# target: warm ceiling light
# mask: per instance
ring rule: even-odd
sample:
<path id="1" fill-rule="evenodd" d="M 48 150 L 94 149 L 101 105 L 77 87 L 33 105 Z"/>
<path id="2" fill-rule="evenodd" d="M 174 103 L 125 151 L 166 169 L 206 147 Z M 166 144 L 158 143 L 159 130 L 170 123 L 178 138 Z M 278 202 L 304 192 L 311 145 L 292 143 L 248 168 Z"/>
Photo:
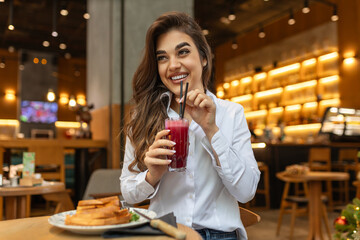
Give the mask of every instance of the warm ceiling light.
<path id="1" fill-rule="evenodd" d="M 309 2 L 310 1 L 306 0 L 304 2 L 304 8 L 303 6 L 302 11 L 305 15 L 306 14 L 310 12 L 309 3 Z"/>
<path id="2" fill-rule="evenodd" d="M 77 95 L 77 102 L 78 104 L 83 106 L 86 105 L 86 99 L 84 95 L 80 94 L 81 95 Z"/>
<path id="3" fill-rule="evenodd" d="M 252 80 L 252 78 L 250 77 L 244 77 L 246 78 L 242 78 L 241 81 L 242 84 L 250 83 Z"/>
<path id="4" fill-rule="evenodd" d="M 353 57 L 348 57 L 350 58 L 346 58 L 343 60 L 344 64 L 349 65 L 353 64 L 355 62 L 355 58 Z"/>
<path id="5" fill-rule="evenodd" d="M 49 47 L 50 46 L 50 42 L 48 41 L 43 41 L 43 43 L 42 43 L 44 47 Z"/>
<path id="6" fill-rule="evenodd" d="M 259 38 L 265 38 L 266 35 L 264 31 L 263 27 L 260 27 L 260 29 L 258 35 Z"/>
<path id="7" fill-rule="evenodd" d="M 60 43 L 59 46 L 60 49 L 65 50 L 67 47 L 68 46 L 64 43 Z"/>
<path id="8" fill-rule="evenodd" d="M 229 89 L 230 87 L 230 83 L 224 83 L 223 86 L 224 89 Z"/>
<path id="9" fill-rule="evenodd" d="M 290 11 L 290 14 L 288 22 L 289 25 L 294 25 L 296 21 L 295 22 L 294 16 L 292 11 Z"/>
<path id="10" fill-rule="evenodd" d="M 15 92 L 14 90 L 6 90 L 5 93 L 5 99 L 11 101 L 16 99 Z"/>
<path id="11" fill-rule="evenodd" d="M 62 9 L 61 11 L 60 9 L 60 14 L 63 16 L 67 16 L 68 14 L 68 10 L 64 9 Z"/>
<path id="12" fill-rule="evenodd" d="M 283 107 L 278 107 L 274 108 L 271 108 L 269 111 L 270 114 L 278 113 L 282 113 L 283 111 Z"/>
<path id="13" fill-rule="evenodd" d="M 9 52 L 11 53 L 15 52 L 15 47 L 11 46 L 9 46 L 8 49 Z"/>
<path id="14" fill-rule="evenodd" d="M 56 96 L 53 90 L 51 89 L 49 89 L 47 95 L 47 99 L 49 102 L 53 102 L 55 100 Z"/>
<path id="15" fill-rule="evenodd" d="M 203 29 L 202 32 L 206 37 L 209 33 L 209 30 L 207 29 Z"/>
<path id="16" fill-rule="evenodd" d="M 8 29 L 11 30 L 11 31 L 15 29 L 14 25 L 13 24 L 13 0 L 10 0 L 9 3 L 9 10 L 8 25 Z"/>
<path id="17" fill-rule="evenodd" d="M 47 60 L 44 58 L 41 60 L 41 64 L 46 65 L 47 64 Z"/>
<path id="18" fill-rule="evenodd" d="M 2 69 L 6 67 L 5 60 L 5 58 L 2 58 L 0 64 L 0 68 L 2 68 Z"/>
<path id="19" fill-rule="evenodd" d="M 69 53 L 65 53 L 64 55 L 65 59 L 69 60 L 70 58 L 71 60 L 71 54 Z"/>
<path id="20" fill-rule="evenodd" d="M 69 101 L 68 94 L 62 93 L 60 95 L 59 102 L 62 104 L 67 104 Z"/>
<path id="21" fill-rule="evenodd" d="M 232 45 L 231 44 L 232 49 L 236 50 L 238 47 L 237 41 L 235 40 L 233 40 Z"/>
<path id="22" fill-rule="evenodd" d="M 225 94 L 224 95 L 224 91 L 217 91 L 216 96 L 219 98 L 223 98 Z"/>
<path id="23" fill-rule="evenodd" d="M 0 2 L 5 2 L 5 0 L 0 0 Z"/>
<path id="24" fill-rule="evenodd" d="M 54 37 L 57 37 L 58 36 L 58 32 L 56 31 L 52 31 L 52 34 L 50 34 Z"/>
<path id="25" fill-rule="evenodd" d="M 228 18 L 230 21 L 234 21 L 236 18 L 236 14 L 235 16 L 234 10 L 231 9 L 229 13 Z"/>
<path id="26" fill-rule="evenodd" d="M 33 63 L 38 64 L 39 63 L 39 59 L 35 57 L 33 60 Z"/>
<path id="27" fill-rule="evenodd" d="M 331 20 L 335 22 L 336 20 L 337 22 L 339 18 L 337 14 L 337 6 L 335 5 L 333 9 L 333 15 L 331 16 Z"/>
<path id="28" fill-rule="evenodd" d="M 220 22 L 222 22 L 222 23 L 227 25 L 231 23 L 231 21 L 226 17 L 222 17 L 220 18 Z"/>
<path id="29" fill-rule="evenodd" d="M 232 82 L 230 83 L 232 87 L 235 87 L 239 85 L 239 80 L 232 80 L 234 81 L 230 81 Z"/>
<path id="30" fill-rule="evenodd" d="M 332 76 L 331 76 L 319 79 L 319 82 L 322 84 L 333 83 L 331 82 L 337 81 L 339 80 L 339 76 L 338 75 L 334 75 Z"/>
<path id="31" fill-rule="evenodd" d="M 303 106 L 303 108 L 314 108 L 318 106 L 318 103 L 316 102 L 307 102 L 309 103 L 305 103 Z"/>
<path id="32" fill-rule="evenodd" d="M 88 13 L 84 13 L 83 16 L 83 18 L 87 20 L 90 19 L 90 14 Z"/>
<path id="33" fill-rule="evenodd" d="M 70 107 L 75 107 L 77 103 L 76 102 L 75 97 L 72 95 L 70 98 L 69 102 L 68 103 Z"/>
<path id="34" fill-rule="evenodd" d="M 293 111 L 300 110 L 301 109 L 301 105 L 300 104 L 296 104 L 296 105 L 287 106 L 285 107 L 285 111 L 290 112 L 288 111 Z"/>

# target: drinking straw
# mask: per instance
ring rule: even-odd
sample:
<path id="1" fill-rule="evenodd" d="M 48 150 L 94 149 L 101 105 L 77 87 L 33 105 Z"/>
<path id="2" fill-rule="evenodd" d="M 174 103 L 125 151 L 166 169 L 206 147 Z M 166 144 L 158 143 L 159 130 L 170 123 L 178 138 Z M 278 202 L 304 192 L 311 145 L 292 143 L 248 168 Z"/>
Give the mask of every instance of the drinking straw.
<path id="1" fill-rule="evenodd" d="M 181 81 L 180 84 L 180 100 L 181 100 L 183 93 L 183 81 Z M 180 106 L 179 113 L 180 118 L 183 118 L 182 113 L 182 102 L 180 102 Z"/>
<path id="2" fill-rule="evenodd" d="M 185 111 L 186 103 L 187 94 L 188 88 L 189 83 L 187 81 L 186 85 L 184 97 L 184 102 L 182 111 L 182 115 L 181 118 L 182 118 Z"/>

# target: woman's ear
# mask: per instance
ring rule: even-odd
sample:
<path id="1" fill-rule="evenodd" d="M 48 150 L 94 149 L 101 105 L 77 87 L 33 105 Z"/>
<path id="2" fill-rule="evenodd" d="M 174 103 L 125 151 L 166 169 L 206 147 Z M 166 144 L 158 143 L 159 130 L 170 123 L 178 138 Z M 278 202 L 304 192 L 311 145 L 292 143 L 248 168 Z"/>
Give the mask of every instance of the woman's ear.
<path id="1" fill-rule="evenodd" d="M 207 66 L 207 59 L 205 58 L 203 58 L 202 62 L 203 68 Z"/>

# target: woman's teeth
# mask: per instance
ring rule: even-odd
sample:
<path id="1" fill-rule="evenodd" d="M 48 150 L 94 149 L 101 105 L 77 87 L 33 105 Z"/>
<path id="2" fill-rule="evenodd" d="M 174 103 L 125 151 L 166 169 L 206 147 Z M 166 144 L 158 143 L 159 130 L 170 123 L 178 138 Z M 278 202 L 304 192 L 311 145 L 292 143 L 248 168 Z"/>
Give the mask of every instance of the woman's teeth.
<path id="1" fill-rule="evenodd" d="M 187 75 L 185 74 L 181 74 L 183 75 L 180 75 L 176 76 L 170 78 L 173 80 L 177 80 L 187 77 Z"/>

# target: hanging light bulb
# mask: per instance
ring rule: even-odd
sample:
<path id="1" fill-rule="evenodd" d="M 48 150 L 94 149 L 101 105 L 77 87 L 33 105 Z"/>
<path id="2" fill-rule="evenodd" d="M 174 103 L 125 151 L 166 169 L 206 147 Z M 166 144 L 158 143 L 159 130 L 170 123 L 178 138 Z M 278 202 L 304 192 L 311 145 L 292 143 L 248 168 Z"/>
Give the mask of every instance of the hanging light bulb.
<path id="1" fill-rule="evenodd" d="M 230 9 L 229 16 L 228 14 L 228 18 L 230 21 L 234 21 L 236 18 L 236 17 L 235 13 L 233 9 Z"/>
<path id="2" fill-rule="evenodd" d="M 335 22 L 336 20 L 337 22 L 339 18 L 337 14 L 337 7 L 336 4 L 333 8 L 333 15 L 331 16 L 331 20 Z"/>
<path id="3" fill-rule="evenodd" d="M 58 33 L 56 29 L 57 23 L 57 0 L 53 0 L 53 13 L 51 14 L 53 14 L 52 18 L 53 16 L 52 23 L 52 31 L 51 35 L 54 37 L 57 37 L 58 35 Z"/>
<path id="4" fill-rule="evenodd" d="M 47 99 L 49 102 L 53 102 L 55 100 L 56 96 L 53 90 L 51 89 L 49 89 L 47 95 Z"/>
<path id="5" fill-rule="evenodd" d="M 302 11 L 305 15 L 306 14 L 310 12 L 309 3 L 309 2 L 310 1 L 306 0 L 304 2 L 304 8 L 303 6 Z"/>
<path id="6" fill-rule="evenodd" d="M 294 25 L 296 21 L 295 22 L 294 16 L 292 10 L 290 10 L 290 13 L 288 23 L 290 25 Z"/>
<path id="7" fill-rule="evenodd" d="M 69 107 L 75 107 L 77 103 L 76 102 L 75 97 L 72 95 L 71 95 L 68 103 L 69 105 Z"/>
<path id="8" fill-rule="evenodd" d="M 90 14 L 86 12 L 86 13 L 83 14 L 83 18 L 87 20 L 90 19 Z"/>
<path id="9" fill-rule="evenodd" d="M 264 31 L 263 27 L 260 27 L 260 29 L 258 35 L 259 38 L 265 38 L 266 35 Z"/>
<path id="10" fill-rule="evenodd" d="M 65 3 L 63 3 L 60 10 L 60 14 L 63 16 L 67 16 L 69 12 L 68 11 L 66 8 L 66 7 Z"/>
<path id="11" fill-rule="evenodd" d="M 5 58 L 2 58 L 0 64 L 0 68 L 5 68 L 6 66 L 5 62 Z"/>
<path id="12" fill-rule="evenodd" d="M 232 48 L 232 49 L 236 50 L 238 47 L 238 45 L 236 39 L 234 39 L 231 46 Z"/>
<path id="13" fill-rule="evenodd" d="M 9 0 L 9 16 L 8 23 L 9 21 L 8 28 L 8 29 L 12 31 L 13 29 L 14 31 L 15 27 L 13 24 L 13 0 Z"/>

